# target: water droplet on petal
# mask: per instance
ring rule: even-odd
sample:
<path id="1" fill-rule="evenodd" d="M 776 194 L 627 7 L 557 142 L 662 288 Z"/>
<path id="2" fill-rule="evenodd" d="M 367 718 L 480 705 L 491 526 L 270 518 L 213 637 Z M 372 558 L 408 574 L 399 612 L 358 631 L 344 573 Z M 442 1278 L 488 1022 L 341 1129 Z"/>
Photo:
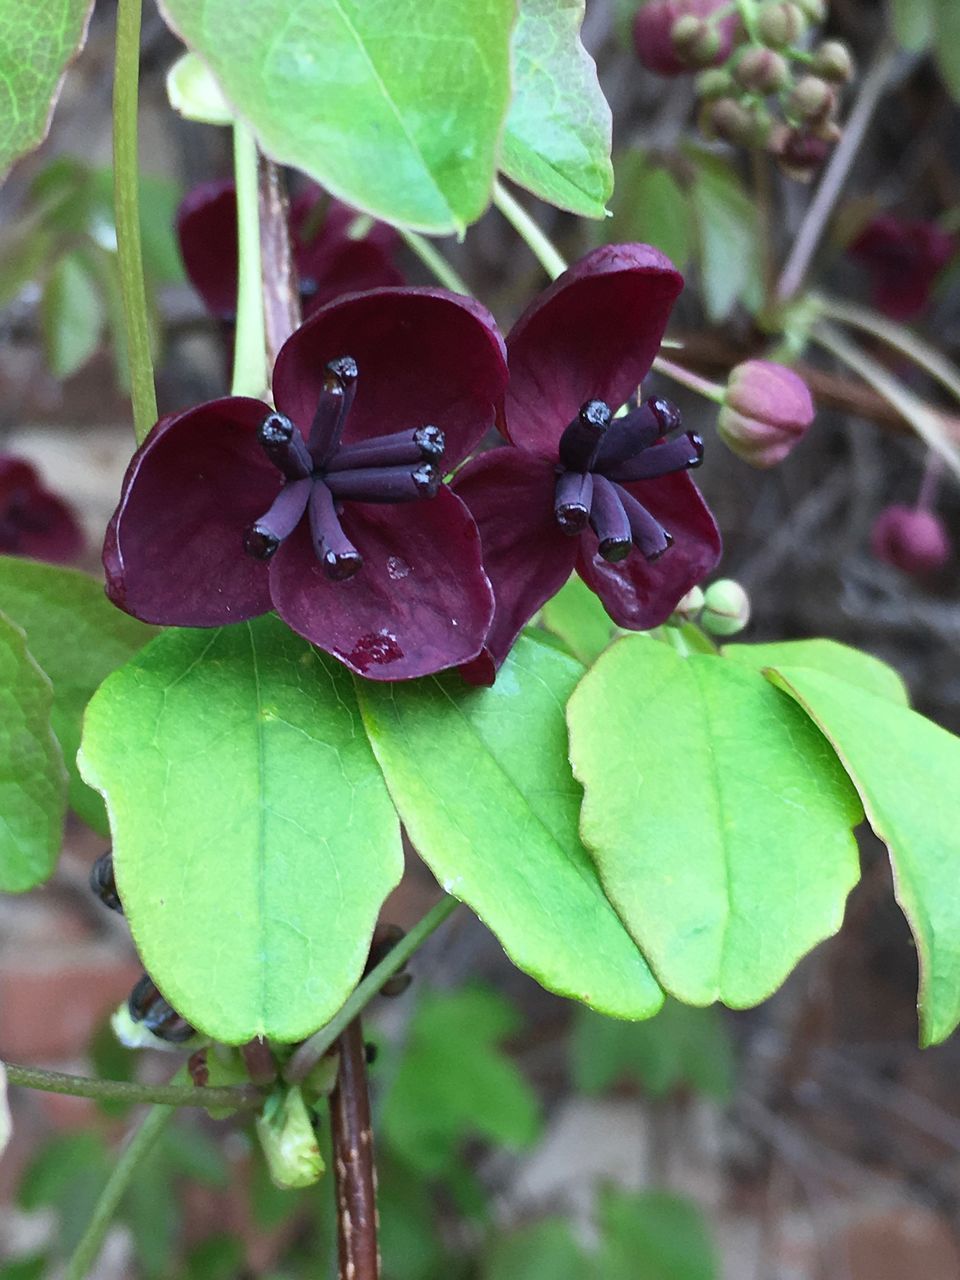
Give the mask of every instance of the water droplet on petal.
<path id="1" fill-rule="evenodd" d="M 364 674 L 371 666 L 386 665 L 404 658 L 404 654 L 397 641 L 397 637 L 382 627 L 378 632 L 366 634 L 360 638 L 354 648 L 347 656 L 347 661 Z"/>
<path id="2" fill-rule="evenodd" d="M 411 570 L 410 566 L 401 558 L 394 555 L 389 555 L 386 562 L 387 574 L 392 580 L 397 581 L 404 579 L 410 574 Z"/>

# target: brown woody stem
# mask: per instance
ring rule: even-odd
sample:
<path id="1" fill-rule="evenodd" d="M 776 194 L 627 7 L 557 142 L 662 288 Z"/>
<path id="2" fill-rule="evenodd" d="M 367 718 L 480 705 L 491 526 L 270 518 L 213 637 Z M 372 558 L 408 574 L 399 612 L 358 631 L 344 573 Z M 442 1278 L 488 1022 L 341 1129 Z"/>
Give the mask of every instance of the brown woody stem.
<path id="1" fill-rule="evenodd" d="M 360 1018 L 355 1018 L 339 1038 L 339 1064 L 337 1082 L 330 1099 L 337 1208 L 339 1271 L 340 1280 L 380 1280 L 380 1266 L 376 1196 L 376 1182 L 365 1048 Z"/>
<path id="2" fill-rule="evenodd" d="M 282 177 L 276 165 L 260 153 L 258 164 L 259 217 L 261 252 L 261 265 L 265 322 L 265 338 L 268 366 L 272 369 L 281 346 L 300 323 L 299 285 L 291 251 L 288 221 L 288 203 Z"/>

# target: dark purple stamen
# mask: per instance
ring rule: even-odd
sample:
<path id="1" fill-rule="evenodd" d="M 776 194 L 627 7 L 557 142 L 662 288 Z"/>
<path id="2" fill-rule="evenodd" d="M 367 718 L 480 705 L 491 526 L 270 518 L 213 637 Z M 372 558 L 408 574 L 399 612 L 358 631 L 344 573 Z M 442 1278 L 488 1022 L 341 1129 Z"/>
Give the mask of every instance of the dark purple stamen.
<path id="1" fill-rule="evenodd" d="M 247 531 L 244 542 L 245 550 L 255 558 L 265 560 L 270 559 L 283 541 L 293 532 L 305 512 L 314 481 L 309 477 L 289 481 L 282 489 L 266 514 L 258 519 Z"/>
<path id="2" fill-rule="evenodd" d="M 642 555 L 649 560 L 656 560 L 673 544 L 673 538 L 634 496 L 620 486 L 616 485 L 618 495 L 630 525 L 633 542 Z"/>
<path id="3" fill-rule="evenodd" d="M 319 480 L 314 482 L 308 505 L 310 528 L 316 554 L 329 578 L 335 581 L 344 581 L 353 576 L 362 566 L 362 557 L 346 536 L 339 521 L 333 496 L 326 484 Z"/>
<path id="4" fill-rule="evenodd" d="M 591 472 L 562 471 L 558 477 L 555 492 L 555 517 L 563 532 L 572 536 L 580 533 L 586 528 L 592 503 L 594 478 Z"/>
<path id="5" fill-rule="evenodd" d="M 631 482 L 656 478 L 681 470 L 695 468 L 701 464 L 703 457 L 703 443 L 701 438 L 693 433 L 687 433 L 642 452 L 635 457 L 608 469 L 608 476 L 620 482 Z"/>
<path id="6" fill-rule="evenodd" d="M 303 479 L 311 474 L 313 467 L 311 458 L 301 434 L 289 419 L 278 413 L 272 413 L 265 419 L 258 432 L 258 438 L 269 460 L 289 479 Z"/>
<path id="7" fill-rule="evenodd" d="M 336 450 L 339 443 L 345 421 L 355 396 L 358 371 L 355 361 L 348 355 L 329 362 L 326 366 L 326 376 L 310 431 L 308 442 L 309 451 L 316 466 L 322 467 Z"/>
<path id="8" fill-rule="evenodd" d="M 445 443 L 444 434 L 439 428 L 428 425 L 412 431 L 407 431 L 363 441 L 355 444 L 342 445 L 328 463 L 326 469 L 328 474 L 360 467 L 379 467 L 408 465 L 420 462 L 438 462 L 442 459 Z"/>
<path id="9" fill-rule="evenodd" d="M 654 412 L 652 401 L 648 401 L 624 415 L 613 419 L 610 429 L 601 443 L 595 462 L 596 469 L 608 474 L 610 468 L 631 459 L 657 442 L 664 434 L 662 419 Z"/>
<path id="10" fill-rule="evenodd" d="M 409 501 L 436 495 L 441 479 L 440 472 L 432 463 L 422 463 L 412 469 L 408 466 L 374 467 L 327 473 L 326 484 L 337 501 L 347 500 L 378 503 L 392 503 Z"/>
<path id="11" fill-rule="evenodd" d="M 581 472 L 591 469 L 611 420 L 611 410 L 602 400 L 591 400 L 582 405 L 577 418 L 564 430 L 560 440 L 559 449 L 560 462 L 566 470 Z"/>
<path id="12" fill-rule="evenodd" d="M 593 499 L 590 511 L 589 522 L 599 541 L 599 555 L 610 563 L 616 563 L 626 558 L 632 547 L 632 530 L 617 487 L 605 477 L 598 475 L 594 477 Z"/>

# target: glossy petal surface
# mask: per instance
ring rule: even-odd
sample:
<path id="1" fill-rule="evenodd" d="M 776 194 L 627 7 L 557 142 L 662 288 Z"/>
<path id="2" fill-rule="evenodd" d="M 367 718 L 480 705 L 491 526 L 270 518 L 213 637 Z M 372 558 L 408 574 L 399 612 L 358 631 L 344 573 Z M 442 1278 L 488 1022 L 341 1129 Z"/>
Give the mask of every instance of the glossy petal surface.
<path id="1" fill-rule="evenodd" d="M 684 594 L 711 572 L 719 560 L 721 549 L 720 536 L 712 516 L 694 484 L 686 473 L 677 473 L 651 481 L 638 482 L 624 486 L 674 538 L 673 544 L 658 560 L 648 561 L 635 549 L 619 564 L 609 564 L 596 554 L 597 539 L 589 531 L 581 536 L 577 570 L 590 587 L 598 594 L 609 614 L 618 625 L 630 629 L 648 629 L 664 622 Z"/>
<path id="2" fill-rule="evenodd" d="M 672 306 L 683 286 L 683 278 L 664 255 L 647 244 L 605 245 L 586 255 L 539 296 L 518 321 L 509 335 L 510 384 L 505 401 L 506 432 L 513 444 L 555 460 L 560 434 L 588 399 L 602 399 L 615 411 L 636 391 L 658 351 Z"/>
<path id="3" fill-rule="evenodd" d="M 144 621 L 189 627 L 203 627 L 244 620 L 270 610 L 266 566 L 243 552 L 243 533 L 269 506 L 279 489 L 279 474 L 266 460 L 255 433 L 269 409 L 257 400 L 235 397 L 208 403 L 158 423 L 133 458 L 125 478 L 121 500 L 108 528 L 104 551 L 108 596 L 121 608 Z"/>
<path id="4" fill-rule="evenodd" d="M 273 384 L 277 407 L 305 430 L 313 418 L 328 362 L 348 354 L 355 359 L 360 374 L 344 437 L 347 443 L 430 424 L 440 427 L 446 435 L 445 468 L 450 469 L 467 456 L 494 420 L 494 407 L 506 385 L 505 350 L 492 315 L 478 303 L 441 289 L 380 289 L 354 295 L 320 309 L 284 344 L 275 366 Z"/>
<path id="5" fill-rule="evenodd" d="M 295 630 L 368 679 L 393 681 L 425 675 L 472 660 L 481 649 L 493 612 L 493 596 L 481 565 L 480 540 L 474 523 L 464 504 L 447 489 L 442 489 L 434 498 L 407 505 L 347 504 L 342 517 L 343 530 L 363 557 L 363 568 L 347 582 L 331 582 L 317 561 L 305 523 L 279 550 L 270 567 L 271 594 L 278 613 Z"/>

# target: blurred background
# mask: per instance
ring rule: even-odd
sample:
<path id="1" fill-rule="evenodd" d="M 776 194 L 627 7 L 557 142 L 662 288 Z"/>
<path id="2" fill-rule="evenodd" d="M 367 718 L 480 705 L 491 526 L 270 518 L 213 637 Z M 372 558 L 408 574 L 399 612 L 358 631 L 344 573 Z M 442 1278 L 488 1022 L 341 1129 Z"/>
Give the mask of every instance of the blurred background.
<path id="1" fill-rule="evenodd" d="M 884 850 L 868 835 L 862 843 L 863 880 L 851 896 L 843 931 L 808 957 L 771 1001 L 744 1014 L 668 1006 L 649 1024 L 617 1024 L 547 994 L 509 964 L 495 940 L 464 910 L 414 958 L 412 987 L 396 1001 L 379 1000 L 369 1020 L 387 1280 L 573 1280 L 596 1275 L 611 1280 L 958 1280 L 960 1261 L 960 1042 L 917 1050 L 915 951 L 893 895 Z M 716 440 L 715 407 L 655 379 L 644 392 L 674 397 L 708 444 L 699 477 L 725 534 L 723 573 L 747 587 L 754 612 L 745 640 L 827 636 L 869 649 L 902 672 L 918 710 L 960 731 L 958 555 L 920 576 L 876 557 L 870 531 L 886 506 L 915 502 L 927 464 L 926 451 L 880 398 L 815 352 L 803 355 L 819 406 L 815 425 L 785 464 L 765 474 L 749 469 Z M 85 49 L 68 75 L 48 142 L 16 167 L 0 191 L 0 452 L 34 463 L 44 485 L 71 505 L 85 533 L 80 566 L 98 572 L 100 544 L 131 450 L 108 172 L 114 5 L 100 0 Z M 584 36 L 613 109 L 618 183 L 611 220 L 601 227 L 540 207 L 537 216 L 569 258 L 605 238 L 652 240 L 685 266 L 689 283 L 671 327 L 686 363 L 722 381 L 733 364 L 765 349 L 747 306 L 756 253 L 748 168 L 729 147 L 702 149 L 691 76 L 663 81 L 640 66 L 629 38 L 633 6 L 622 0 L 588 0 Z M 296 1193 L 273 1190 L 244 1124 L 181 1115 L 123 1206 L 98 1274 L 107 1277 L 302 1277 L 333 1274 L 332 1186 Z M 120 1049 L 106 1023 L 141 973 L 125 925 L 91 896 L 86 877 L 104 842 L 73 819 L 59 871 L 41 891 L 0 901 L 0 1055 L 18 1062 L 120 1078 L 166 1079 L 170 1060 Z M 227 391 L 229 322 L 212 318 L 183 273 L 173 221 L 181 197 L 198 183 L 231 176 L 228 132 L 183 121 L 168 108 L 163 79 L 179 48 L 150 3 L 144 14 L 141 135 L 145 256 L 155 323 L 161 414 Z M 836 297 L 866 303 L 877 282 L 849 244 L 877 213 L 935 225 L 949 240 L 960 227 L 960 111 L 928 57 L 898 53 L 814 271 L 814 285 Z M 128 1118 L 122 1107 L 14 1089 L 14 1138 L 0 1166 L 0 1280 L 52 1275 L 82 1230 Z M 544 279 L 528 250 L 494 210 L 461 243 L 440 246 L 505 329 Z M 911 322 L 949 355 L 960 358 L 960 259 L 950 248 Z M 885 42 L 885 8 L 868 0 L 832 0 L 829 29 L 869 68 Z M 409 927 L 438 891 L 415 858 L 383 917 Z M 812 188 L 776 175 L 778 256 L 788 248 Z M 934 506 L 955 546 L 960 529 L 957 486 L 941 482 Z M 429 283 L 424 266 L 397 245 L 391 261 L 410 282 Z M 904 361 L 895 372 L 938 406 L 936 392 Z"/>

